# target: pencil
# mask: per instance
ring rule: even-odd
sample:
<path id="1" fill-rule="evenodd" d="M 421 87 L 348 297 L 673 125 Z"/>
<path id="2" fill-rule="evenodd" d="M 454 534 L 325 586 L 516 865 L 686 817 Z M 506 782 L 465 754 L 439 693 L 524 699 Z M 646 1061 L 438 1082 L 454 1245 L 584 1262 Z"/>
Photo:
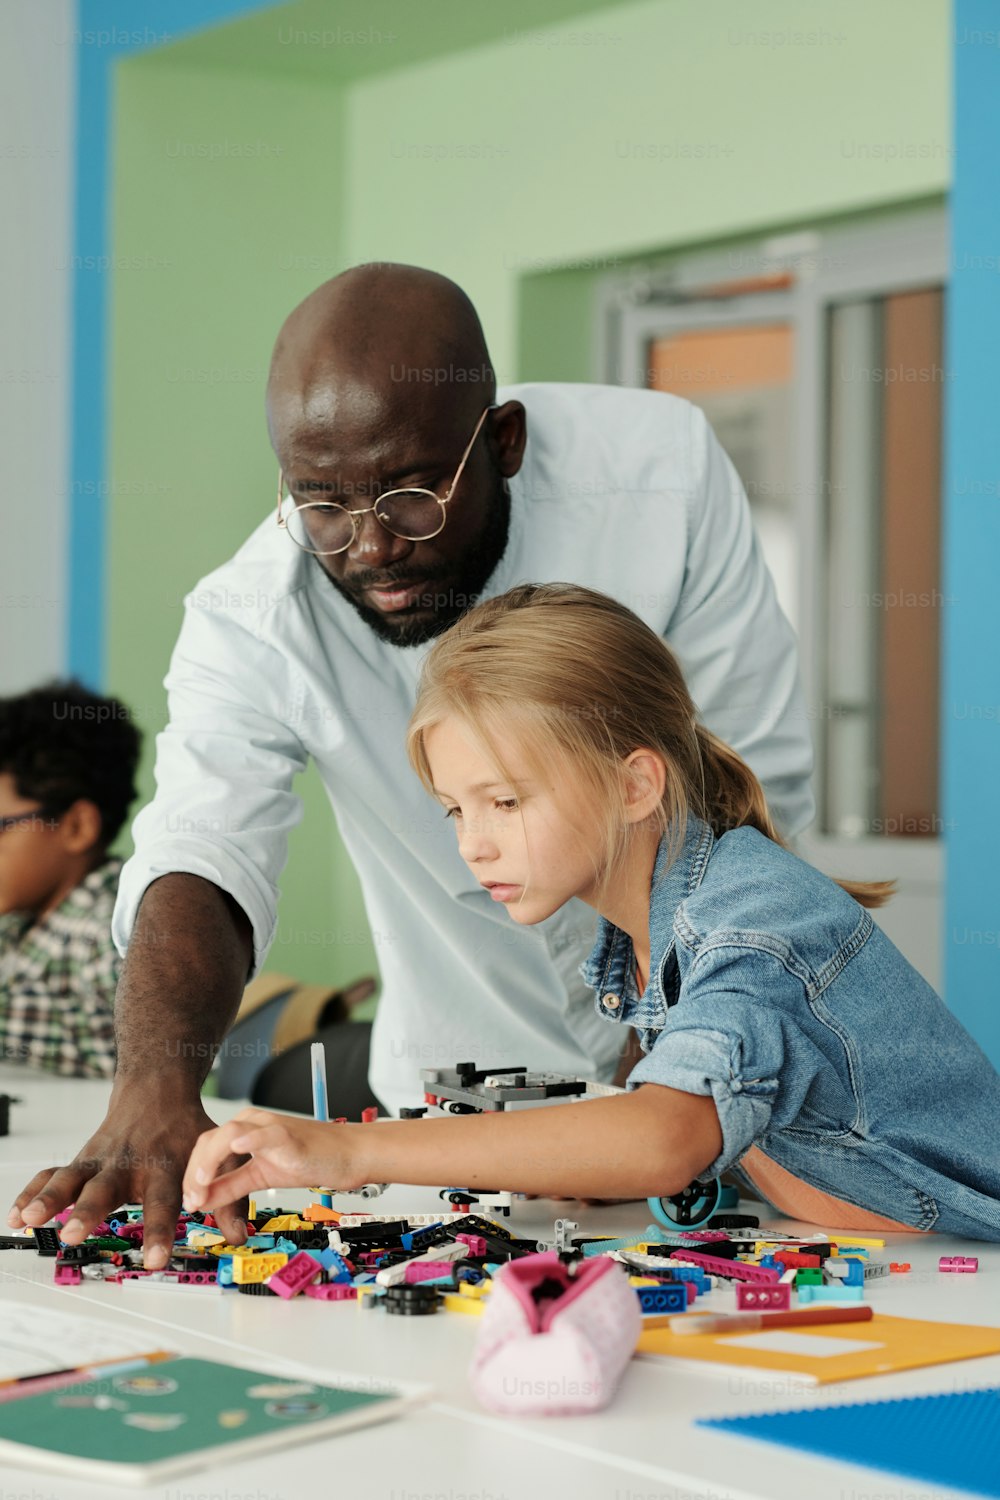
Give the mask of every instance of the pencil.
<path id="1" fill-rule="evenodd" d="M 669 1318 L 667 1326 L 672 1333 L 690 1335 L 756 1331 L 785 1327 L 794 1327 L 870 1321 L 874 1312 L 870 1305 L 844 1307 L 812 1308 L 785 1312 L 674 1316 Z"/>
<path id="2" fill-rule="evenodd" d="M 311 1064 L 314 1117 L 317 1121 L 326 1122 L 329 1118 L 326 1080 L 325 1047 L 322 1042 L 313 1042 L 311 1046 Z M 328 1193 L 320 1193 L 320 1202 L 323 1207 L 332 1209 L 332 1196 Z"/>

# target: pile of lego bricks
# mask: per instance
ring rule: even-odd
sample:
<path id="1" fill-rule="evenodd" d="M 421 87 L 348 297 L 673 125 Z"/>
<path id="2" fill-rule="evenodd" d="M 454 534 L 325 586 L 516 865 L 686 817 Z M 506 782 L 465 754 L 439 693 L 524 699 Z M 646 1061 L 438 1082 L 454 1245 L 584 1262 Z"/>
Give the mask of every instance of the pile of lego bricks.
<path id="1" fill-rule="evenodd" d="M 245 1245 L 229 1246 L 211 1214 L 183 1213 L 178 1221 L 172 1255 L 165 1270 L 149 1271 L 142 1264 L 142 1209 L 131 1204 L 111 1215 L 81 1245 L 69 1246 L 60 1241 L 59 1226 L 71 1215 L 68 1209 L 51 1224 L 19 1236 L 0 1236 L 0 1249 L 34 1249 L 40 1256 L 53 1258 L 55 1283 L 68 1287 L 89 1280 L 204 1287 L 247 1295 L 291 1298 L 301 1294 L 315 1300 L 361 1302 L 405 1314 L 435 1313 L 440 1306 L 472 1311 L 495 1268 L 513 1257 L 537 1253 L 538 1241 L 516 1239 L 505 1226 L 472 1214 L 415 1215 L 393 1219 L 377 1215 L 341 1214 L 314 1204 L 301 1215 L 272 1208 L 258 1226 L 251 1218 Z"/>
<path id="2" fill-rule="evenodd" d="M 405 1217 L 333 1211 L 314 1203 L 303 1214 L 272 1208 L 241 1246 L 228 1245 L 211 1215 L 185 1212 L 178 1221 L 172 1256 L 164 1271 L 147 1271 L 142 1264 L 142 1209 L 135 1205 L 123 1207 L 77 1247 L 63 1244 L 58 1230 L 72 1210 L 31 1234 L 0 1237 L 0 1248 L 27 1248 L 53 1260 L 55 1281 L 65 1287 L 89 1280 L 209 1287 L 235 1294 L 352 1302 L 398 1314 L 427 1315 L 440 1310 L 480 1313 L 495 1269 L 514 1258 L 554 1250 L 568 1263 L 608 1254 L 624 1266 L 646 1321 L 686 1311 L 693 1301 L 718 1286 L 733 1285 L 738 1310 L 786 1310 L 795 1290 L 799 1304 L 861 1302 L 868 1281 L 910 1269 L 908 1264 L 872 1259 L 872 1250 L 885 1246 L 883 1240 L 844 1235 L 839 1239 L 771 1234 L 749 1215 L 720 1216 L 712 1228 L 671 1232 L 654 1223 L 639 1234 L 618 1238 L 572 1236 L 578 1224 L 557 1220 L 552 1244 L 515 1237 L 505 1225 L 475 1214 L 411 1214 Z M 976 1258 L 941 1257 L 941 1271 L 976 1271 Z"/>
<path id="3" fill-rule="evenodd" d="M 610 1253 L 627 1267 L 645 1313 L 674 1312 L 674 1302 L 664 1305 L 663 1294 L 650 1285 L 643 1286 L 637 1278 L 681 1278 L 688 1281 L 688 1301 L 713 1287 L 713 1282 L 734 1286 L 737 1311 L 790 1311 L 793 1290 L 800 1305 L 861 1303 L 867 1282 L 910 1270 L 910 1264 L 874 1259 L 871 1251 L 884 1247 L 886 1241 L 844 1233 L 839 1239 L 815 1235 L 803 1237 L 770 1233 L 749 1216 L 733 1216 L 725 1220 L 715 1219 L 713 1227 L 669 1234 L 657 1225 L 649 1225 L 646 1239 L 588 1241 L 582 1248 L 584 1255 Z M 940 1270 L 977 1269 L 974 1265 L 955 1267 L 941 1259 Z"/>

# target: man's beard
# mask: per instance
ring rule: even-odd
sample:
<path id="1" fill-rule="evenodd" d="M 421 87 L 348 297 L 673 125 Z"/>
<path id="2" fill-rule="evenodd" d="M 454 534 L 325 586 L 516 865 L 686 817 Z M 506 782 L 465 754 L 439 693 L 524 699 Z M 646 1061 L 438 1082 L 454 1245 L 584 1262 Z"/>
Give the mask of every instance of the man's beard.
<path id="1" fill-rule="evenodd" d="M 415 647 L 440 635 L 477 603 L 483 589 L 505 553 L 509 536 L 510 496 L 506 481 L 504 481 L 496 504 L 490 508 L 484 531 L 451 565 L 448 573 L 461 579 L 460 590 L 448 587 L 440 574 L 437 578 L 420 575 L 427 582 L 422 593 L 433 600 L 433 612 L 430 617 L 408 618 L 406 612 L 385 615 L 345 588 L 324 569 L 318 558 L 313 558 L 323 576 L 352 607 L 380 640 L 399 647 Z"/>

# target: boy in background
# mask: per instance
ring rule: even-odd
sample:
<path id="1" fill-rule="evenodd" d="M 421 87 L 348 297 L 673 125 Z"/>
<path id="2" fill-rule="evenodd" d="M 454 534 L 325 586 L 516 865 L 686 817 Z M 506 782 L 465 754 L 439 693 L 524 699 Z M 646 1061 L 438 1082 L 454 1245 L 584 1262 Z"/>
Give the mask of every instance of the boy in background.
<path id="1" fill-rule="evenodd" d="M 122 827 L 135 792 L 134 780 L 141 738 L 126 707 L 116 699 L 96 696 L 74 681 L 50 684 L 0 701 L 0 1062 L 21 1062 L 63 1075 L 111 1078 L 115 1064 L 113 1015 L 120 960 L 111 938 L 111 919 L 122 861 L 107 854 Z"/>

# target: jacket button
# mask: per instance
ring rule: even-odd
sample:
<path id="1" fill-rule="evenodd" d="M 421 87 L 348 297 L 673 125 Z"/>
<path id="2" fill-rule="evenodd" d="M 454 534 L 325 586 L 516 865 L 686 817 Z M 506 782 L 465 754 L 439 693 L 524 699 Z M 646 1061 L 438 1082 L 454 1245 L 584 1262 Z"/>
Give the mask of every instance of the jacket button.
<path id="1" fill-rule="evenodd" d="M 610 993 L 603 996 L 602 1001 L 602 1005 L 608 1009 L 615 1009 L 619 1007 L 621 1003 L 621 998 L 616 994 Z"/>

